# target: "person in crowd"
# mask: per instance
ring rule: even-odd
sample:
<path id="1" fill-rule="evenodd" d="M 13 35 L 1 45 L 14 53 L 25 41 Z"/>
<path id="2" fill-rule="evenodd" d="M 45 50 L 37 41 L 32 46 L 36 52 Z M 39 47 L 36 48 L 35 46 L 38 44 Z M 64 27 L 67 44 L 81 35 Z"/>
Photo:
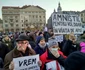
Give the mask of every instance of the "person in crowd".
<path id="1" fill-rule="evenodd" d="M 60 68 L 58 64 L 59 62 L 60 64 L 60 65 L 64 66 L 64 62 L 67 57 L 59 50 L 59 48 L 58 44 L 55 39 L 51 38 L 53 39 L 48 40 L 48 47 L 46 51 L 45 50 L 45 54 L 44 52 L 40 57 L 40 59 L 42 62 L 41 70 L 46 70 L 46 63 L 56 60 L 56 64 L 57 68 L 56 70 L 60 70 Z"/>
<path id="2" fill-rule="evenodd" d="M 10 52 L 13 48 L 14 48 L 11 40 L 9 37 L 9 36 L 6 35 L 2 40 L 3 43 L 6 44 Z"/>
<path id="3" fill-rule="evenodd" d="M 43 35 L 45 39 L 45 40 L 47 43 L 50 36 L 49 32 L 47 31 L 45 31 Z"/>
<path id="4" fill-rule="evenodd" d="M 1 57 L 0 58 L 0 69 L 3 68 L 3 61 Z"/>
<path id="5" fill-rule="evenodd" d="M 30 44 L 32 48 L 33 49 L 34 49 L 36 45 L 35 39 L 35 35 L 32 31 L 30 34 L 29 32 L 28 39 Z"/>
<path id="6" fill-rule="evenodd" d="M 77 42 L 77 48 L 80 52 L 81 48 L 79 44 L 82 40 L 82 42 L 85 41 L 85 30 L 82 35 L 78 37 Z"/>
<path id="7" fill-rule="evenodd" d="M 78 50 L 77 49 L 76 39 L 74 35 L 74 33 L 70 33 L 69 35 L 69 39 L 65 41 L 65 42 L 62 48 L 63 53 L 67 56 L 71 53 Z"/>
<path id="8" fill-rule="evenodd" d="M 65 70 L 85 70 L 85 40 L 84 39 L 79 42 L 80 50 L 81 51 L 76 51 L 72 53 L 70 55 L 69 54 L 67 59 L 66 59 L 64 64 Z"/>
<path id="9" fill-rule="evenodd" d="M 18 38 L 16 40 L 16 47 L 5 56 L 4 65 L 4 69 L 7 70 L 13 70 L 14 69 L 13 58 L 23 57 L 26 56 L 35 55 L 36 54 L 34 50 L 28 46 L 29 44 L 28 38 L 27 35 L 21 34 L 20 34 Z"/>
<path id="10" fill-rule="evenodd" d="M 47 45 L 45 41 L 45 38 L 42 36 L 38 36 L 36 42 L 36 46 L 34 50 L 35 50 L 36 54 L 39 54 L 40 56 L 46 51 Z"/>
<path id="11" fill-rule="evenodd" d="M 39 35 L 37 36 L 43 36 L 43 32 L 39 32 Z"/>
<path id="12" fill-rule="evenodd" d="M 8 46 L 7 48 L 7 44 L 6 46 L 3 42 L 0 41 L 0 59 L 1 57 L 4 62 L 5 55 L 9 52 Z"/>

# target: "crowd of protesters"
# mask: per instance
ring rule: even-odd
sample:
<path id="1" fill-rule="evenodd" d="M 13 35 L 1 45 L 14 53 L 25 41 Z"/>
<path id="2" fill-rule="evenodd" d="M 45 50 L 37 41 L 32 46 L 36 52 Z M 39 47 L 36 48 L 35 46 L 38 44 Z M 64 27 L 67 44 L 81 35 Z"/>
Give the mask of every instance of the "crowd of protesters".
<path id="1" fill-rule="evenodd" d="M 46 70 L 46 68 L 45 64 L 51 61 L 56 60 L 56 62 L 57 70 L 62 70 L 59 67 L 58 63 L 64 67 L 64 70 L 85 70 L 85 32 L 77 38 L 75 37 L 74 33 L 70 33 L 67 39 L 65 35 L 63 35 L 64 37 L 62 42 L 57 42 L 55 38 L 55 36 L 52 30 L 52 29 L 47 30 L 49 31 L 39 31 L 39 30 L 32 32 L 28 31 L 24 32 L 16 32 L 9 34 L 1 34 L 0 39 L 0 68 L 3 68 L 3 70 L 12 70 L 14 69 L 13 62 L 13 58 L 15 58 L 23 56 L 28 56 L 32 55 L 39 54 L 40 58 L 39 64 L 40 66 L 40 70 Z M 52 50 L 53 48 L 56 49 L 57 47 L 58 51 Z"/>

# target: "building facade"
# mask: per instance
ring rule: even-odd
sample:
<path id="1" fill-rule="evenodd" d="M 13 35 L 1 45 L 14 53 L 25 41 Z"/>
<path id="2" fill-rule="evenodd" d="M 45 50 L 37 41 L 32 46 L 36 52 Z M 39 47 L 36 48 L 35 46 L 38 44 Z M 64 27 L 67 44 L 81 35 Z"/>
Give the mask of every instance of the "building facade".
<path id="1" fill-rule="evenodd" d="M 84 10 L 80 12 L 81 19 L 82 23 L 85 23 L 85 10 Z"/>
<path id="2" fill-rule="evenodd" d="M 3 22 L 0 18 L 0 32 L 4 31 L 3 30 Z"/>
<path id="3" fill-rule="evenodd" d="M 80 17 L 80 12 L 76 11 L 62 11 L 62 7 L 61 6 L 59 2 L 58 7 L 56 12 L 55 8 L 53 12 L 47 21 L 47 23 L 48 27 L 47 25 L 48 29 L 53 29 L 52 26 L 52 14 L 55 14 L 53 13 L 58 14 L 64 14 L 75 15 L 79 15 Z"/>
<path id="4" fill-rule="evenodd" d="M 22 7 L 13 7 L 9 6 L 11 7 L 5 6 L 3 6 L 2 9 L 2 13 L 3 23 L 3 27 L 4 31 L 14 31 L 12 32 L 19 31 L 25 31 L 25 30 L 29 31 L 30 30 L 41 29 L 45 26 L 46 22 L 46 10 L 40 7 L 41 6 L 27 5 L 29 6 L 26 5 Z"/>

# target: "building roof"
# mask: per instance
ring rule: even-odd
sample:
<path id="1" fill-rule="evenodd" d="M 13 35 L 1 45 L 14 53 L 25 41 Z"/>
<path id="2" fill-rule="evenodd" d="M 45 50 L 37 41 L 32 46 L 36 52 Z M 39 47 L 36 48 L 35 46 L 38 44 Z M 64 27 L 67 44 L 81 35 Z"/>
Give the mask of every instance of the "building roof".
<path id="1" fill-rule="evenodd" d="M 20 8 L 23 9 L 30 7 L 32 5 L 25 5 Z"/>
<path id="2" fill-rule="evenodd" d="M 9 9 L 7 8 L 19 9 L 20 7 L 8 6 L 3 6 L 2 9 Z"/>
<path id="3" fill-rule="evenodd" d="M 2 9 L 6 9 L 10 8 L 17 9 L 23 9 L 34 6 L 35 7 L 40 8 L 38 9 L 46 10 L 44 9 L 43 8 L 39 6 L 29 5 L 25 5 L 23 6 L 20 8 L 21 7 L 11 6 L 3 6 Z"/>
<path id="4" fill-rule="evenodd" d="M 81 12 L 81 13 L 85 12 L 85 10 L 84 10 L 82 11 Z"/>
<path id="5" fill-rule="evenodd" d="M 39 8 L 43 10 L 46 10 L 44 9 L 43 8 L 39 6 L 29 5 L 25 5 L 22 7 L 20 8 L 23 9 L 34 6 L 35 7 Z"/>

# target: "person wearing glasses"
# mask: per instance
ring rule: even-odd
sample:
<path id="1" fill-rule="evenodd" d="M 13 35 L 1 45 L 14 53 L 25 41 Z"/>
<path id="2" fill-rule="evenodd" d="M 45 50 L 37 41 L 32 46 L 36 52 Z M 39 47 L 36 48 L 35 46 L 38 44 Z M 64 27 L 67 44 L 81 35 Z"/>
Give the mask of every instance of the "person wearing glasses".
<path id="1" fill-rule="evenodd" d="M 22 34 L 20 35 L 19 36 L 16 40 L 16 47 L 11 51 L 7 54 L 6 55 L 4 61 L 4 69 L 7 70 L 13 70 L 14 69 L 13 58 L 21 57 L 24 56 L 22 57 L 26 56 L 35 55 L 36 54 L 34 50 L 30 47 L 29 48 L 29 44 L 28 37 L 26 35 Z"/>

